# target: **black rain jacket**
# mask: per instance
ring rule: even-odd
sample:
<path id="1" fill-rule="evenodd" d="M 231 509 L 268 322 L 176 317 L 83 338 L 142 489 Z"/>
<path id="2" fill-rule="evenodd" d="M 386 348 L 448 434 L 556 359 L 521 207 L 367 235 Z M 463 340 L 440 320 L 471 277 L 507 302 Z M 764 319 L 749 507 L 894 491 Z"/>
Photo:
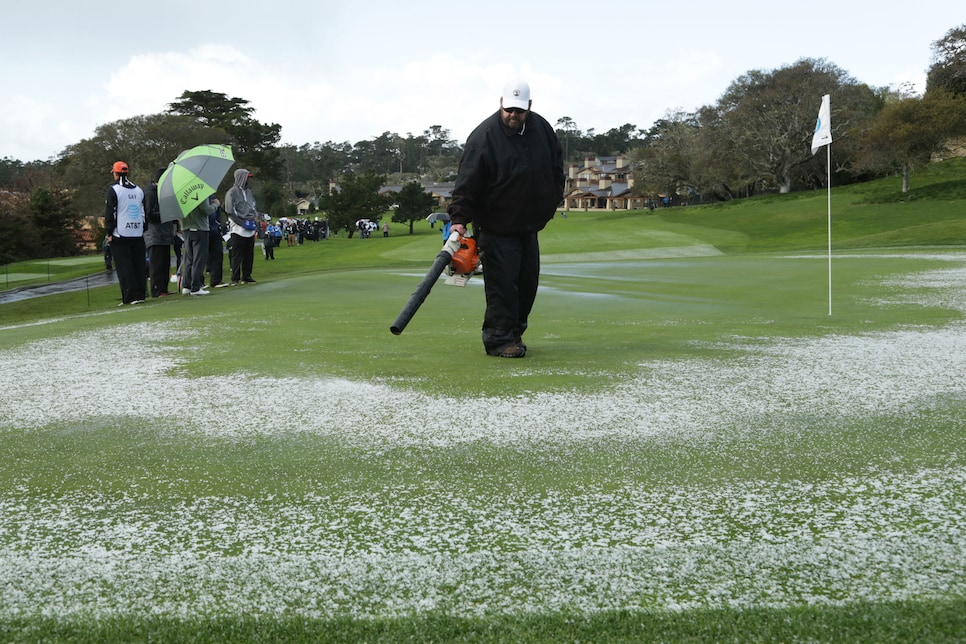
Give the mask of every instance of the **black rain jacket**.
<path id="1" fill-rule="evenodd" d="M 472 224 L 479 230 L 498 235 L 517 235 L 541 231 L 554 215 L 563 198 L 564 178 L 562 149 L 555 132 L 546 120 L 534 112 L 529 113 L 522 133 L 503 126 L 499 110 L 484 121 L 468 137 L 461 160 L 452 202 L 448 209 L 452 223 Z"/>

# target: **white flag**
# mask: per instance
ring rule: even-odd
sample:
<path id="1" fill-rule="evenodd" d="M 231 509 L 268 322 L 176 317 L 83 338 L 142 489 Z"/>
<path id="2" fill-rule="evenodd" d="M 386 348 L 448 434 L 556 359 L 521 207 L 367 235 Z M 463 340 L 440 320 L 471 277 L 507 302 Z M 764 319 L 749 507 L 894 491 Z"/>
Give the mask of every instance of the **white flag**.
<path id="1" fill-rule="evenodd" d="M 814 155 L 819 148 L 832 142 L 830 114 L 830 95 L 827 94 L 823 96 L 821 105 L 815 128 L 811 145 L 811 153 Z"/>

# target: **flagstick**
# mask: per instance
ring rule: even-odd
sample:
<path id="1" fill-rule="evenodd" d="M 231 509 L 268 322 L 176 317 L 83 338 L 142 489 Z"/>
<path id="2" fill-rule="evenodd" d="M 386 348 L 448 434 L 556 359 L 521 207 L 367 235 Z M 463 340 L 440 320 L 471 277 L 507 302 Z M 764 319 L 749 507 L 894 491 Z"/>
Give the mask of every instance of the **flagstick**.
<path id="1" fill-rule="evenodd" d="M 828 222 L 827 226 L 828 230 L 828 298 L 829 304 L 828 315 L 832 316 L 832 244 L 831 221 L 831 171 L 830 150 L 831 144 L 827 146 L 827 180 L 828 202 Z"/>

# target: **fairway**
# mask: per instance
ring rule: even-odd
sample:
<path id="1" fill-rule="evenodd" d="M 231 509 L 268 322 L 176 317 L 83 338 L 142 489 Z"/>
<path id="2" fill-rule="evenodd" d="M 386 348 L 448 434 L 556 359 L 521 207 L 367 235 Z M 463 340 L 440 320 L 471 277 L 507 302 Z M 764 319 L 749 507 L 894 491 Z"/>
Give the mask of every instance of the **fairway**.
<path id="1" fill-rule="evenodd" d="M 438 285 L 401 337 L 387 328 L 420 277 L 419 270 L 332 271 L 222 290 L 198 302 L 186 298 L 2 328 L 0 365 L 11 377 L 0 394 L 0 444 L 7 456 L 0 472 L 0 619 L 225 618 L 383 619 L 443 615 L 465 618 L 640 611 L 780 609 L 962 598 L 966 590 L 966 492 L 966 322 L 966 255 L 960 250 L 869 250 L 836 256 L 834 314 L 827 315 L 826 264 L 822 254 L 797 253 L 727 256 L 678 235 L 671 250 L 548 252 L 524 361 L 485 357 L 478 338 L 483 303 L 479 277 L 463 289 Z M 420 256 L 400 245 L 396 254 Z"/>

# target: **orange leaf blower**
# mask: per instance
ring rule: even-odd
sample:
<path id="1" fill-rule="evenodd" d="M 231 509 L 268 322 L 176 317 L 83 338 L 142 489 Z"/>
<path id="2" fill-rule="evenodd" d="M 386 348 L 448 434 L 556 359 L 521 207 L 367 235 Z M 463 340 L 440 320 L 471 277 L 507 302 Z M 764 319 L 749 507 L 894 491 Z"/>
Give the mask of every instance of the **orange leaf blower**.
<path id="1" fill-rule="evenodd" d="M 395 321 L 390 328 L 391 334 L 400 335 L 426 298 L 441 274 L 446 271 L 451 275 L 446 284 L 464 286 L 467 280 L 479 267 L 479 256 L 476 241 L 471 237 L 461 236 L 456 232 L 452 232 L 429 270 L 415 290 Z"/>

